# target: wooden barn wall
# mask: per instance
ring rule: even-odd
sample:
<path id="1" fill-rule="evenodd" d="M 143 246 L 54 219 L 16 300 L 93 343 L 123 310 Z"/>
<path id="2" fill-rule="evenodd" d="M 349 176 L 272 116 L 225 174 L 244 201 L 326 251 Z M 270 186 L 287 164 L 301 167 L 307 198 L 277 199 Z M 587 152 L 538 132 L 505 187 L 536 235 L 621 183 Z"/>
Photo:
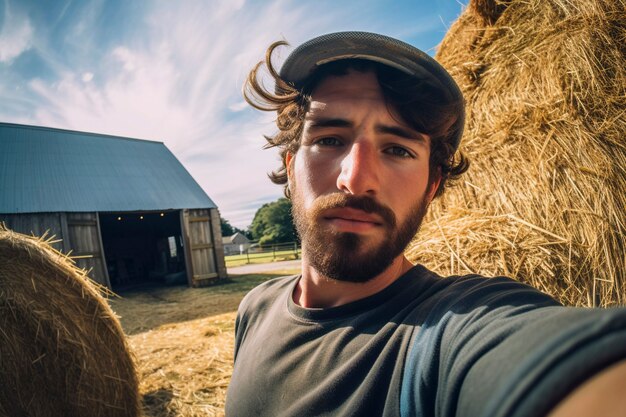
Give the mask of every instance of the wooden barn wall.
<path id="1" fill-rule="evenodd" d="M 38 213 L 36 214 L 0 214 L 0 222 L 4 222 L 8 229 L 27 235 L 40 237 L 45 235 L 50 238 L 56 241 L 51 245 L 56 249 L 65 253 L 69 252 L 70 248 L 68 244 L 64 239 L 65 233 L 63 233 L 63 221 L 64 213 Z"/>
<path id="2" fill-rule="evenodd" d="M 181 212 L 186 255 L 188 280 L 191 286 L 197 287 L 207 285 L 218 279 L 226 277 L 226 270 L 224 264 L 223 246 L 221 240 L 221 231 L 219 223 L 219 213 L 217 216 L 217 229 L 215 226 L 216 223 L 215 216 L 212 211 L 218 211 L 214 209 L 188 209 Z M 219 246 L 215 244 L 219 241 Z"/>
<path id="3" fill-rule="evenodd" d="M 88 271 L 91 278 L 100 284 L 109 287 L 110 285 L 104 262 L 97 213 L 35 213 L 31 214 L 0 214 L 0 221 L 5 223 L 8 228 L 19 233 L 36 236 L 43 236 L 47 231 L 47 236 L 53 236 L 57 242 L 52 243 L 53 247 L 62 252 L 69 253 L 79 267 Z"/>
<path id="4" fill-rule="evenodd" d="M 215 208 L 210 209 L 211 226 L 213 231 L 214 241 L 214 251 L 216 258 L 217 270 L 219 278 L 227 278 L 227 272 L 225 264 L 224 250 L 221 229 L 221 225 L 219 211 Z"/>
<path id="5" fill-rule="evenodd" d="M 72 256 L 75 260 L 78 266 L 88 271 L 91 278 L 102 285 L 110 288 L 110 284 L 105 264 L 100 231 L 98 213 L 67 213 L 67 219 L 68 239 L 72 248 Z"/>

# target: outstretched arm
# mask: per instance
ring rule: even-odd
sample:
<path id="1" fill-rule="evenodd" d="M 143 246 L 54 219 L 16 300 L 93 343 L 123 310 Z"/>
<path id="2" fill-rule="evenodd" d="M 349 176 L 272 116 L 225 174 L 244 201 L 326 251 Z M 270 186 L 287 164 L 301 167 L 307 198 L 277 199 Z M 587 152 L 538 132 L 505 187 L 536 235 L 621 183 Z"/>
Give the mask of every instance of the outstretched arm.
<path id="1" fill-rule="evenodd" d="M 548 416 L 552 417 L 575 416 L 610 416 L 625 415 L 626 405 L 626 309 L 620 308 L 604 309 L 591 309 L 556 307 L 547 307 L 526 312 L 510 320 L 522 320 L 519 326 L 492 346 L 481 347 L 480 340 L 488 340 L 489 332 L 494 333 L 494 328 L 503 326 L 506 321 L 494 319 L 484 326 L 484 330 L 466 343 L 467 348 L 464 354 L 478 350 L 480 354 L 471 365 L 461 385 L 456 416 L 485 415 L 505 417 Z"/>

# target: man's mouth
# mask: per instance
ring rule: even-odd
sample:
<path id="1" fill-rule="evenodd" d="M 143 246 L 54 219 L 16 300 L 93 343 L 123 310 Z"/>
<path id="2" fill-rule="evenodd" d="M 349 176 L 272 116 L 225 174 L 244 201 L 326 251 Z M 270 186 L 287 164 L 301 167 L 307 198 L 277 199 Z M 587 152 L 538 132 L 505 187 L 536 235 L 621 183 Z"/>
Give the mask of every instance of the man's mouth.
<path id="1" fill-rule="evenodd" d="M 322 215 L 322 218 L 339 231 L 356 233 L 368 231 L 381 226 L 385 223 L 379 215 L 348 207 L 342 207 L 325 210 Z"/>

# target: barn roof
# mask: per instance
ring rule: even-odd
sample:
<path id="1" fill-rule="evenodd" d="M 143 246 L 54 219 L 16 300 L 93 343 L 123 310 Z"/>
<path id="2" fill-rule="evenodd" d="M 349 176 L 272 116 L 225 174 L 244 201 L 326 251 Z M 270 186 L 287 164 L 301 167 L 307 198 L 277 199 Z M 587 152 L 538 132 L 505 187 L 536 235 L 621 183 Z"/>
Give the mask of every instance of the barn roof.
<path id="1" fill-rule="evenodd" d="M 191 208 L 214 208 L 217 207 L 183 166 L 162 142 L 157 142 L 97 134 L 23 125 L 0 123 L 0 213 L 143 211 Z"/>

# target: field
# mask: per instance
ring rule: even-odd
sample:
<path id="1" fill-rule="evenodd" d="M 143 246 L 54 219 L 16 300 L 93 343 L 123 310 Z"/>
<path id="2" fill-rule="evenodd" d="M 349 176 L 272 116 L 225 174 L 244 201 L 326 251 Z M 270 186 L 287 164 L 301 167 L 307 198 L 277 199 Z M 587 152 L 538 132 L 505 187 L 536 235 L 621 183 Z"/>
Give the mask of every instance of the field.
<path id="1" fill-rule="evenodd" d="M 297 250 L 292 249 L 282 250 L 266 250 L 262 252 L 246 253 L 239 255 L 230 255 L 225 257 L 226 267 L 231 267 L 254 263 L 264 263 L 278 261 L 298 259 L 301 255 L 301 251 L 299 247 Z"/>
<path id="2" fill-rule="evenodd" d="M 234 276 L 220 284 L 210 287 L 195 289 L 182 286 L 172 287 L 154 287 L 122 293 L 119 298 L 110 299 L 111 306 L 119 316 L 137 361 L 144 413 L 148 417 L 169 417 L 222 416 L 226 391 L 232 371 L 235 315 L 239 302 L 248 291 L 259 283 L 274 277 L 298 273 L 295 269 L 269 273 Z"/>

